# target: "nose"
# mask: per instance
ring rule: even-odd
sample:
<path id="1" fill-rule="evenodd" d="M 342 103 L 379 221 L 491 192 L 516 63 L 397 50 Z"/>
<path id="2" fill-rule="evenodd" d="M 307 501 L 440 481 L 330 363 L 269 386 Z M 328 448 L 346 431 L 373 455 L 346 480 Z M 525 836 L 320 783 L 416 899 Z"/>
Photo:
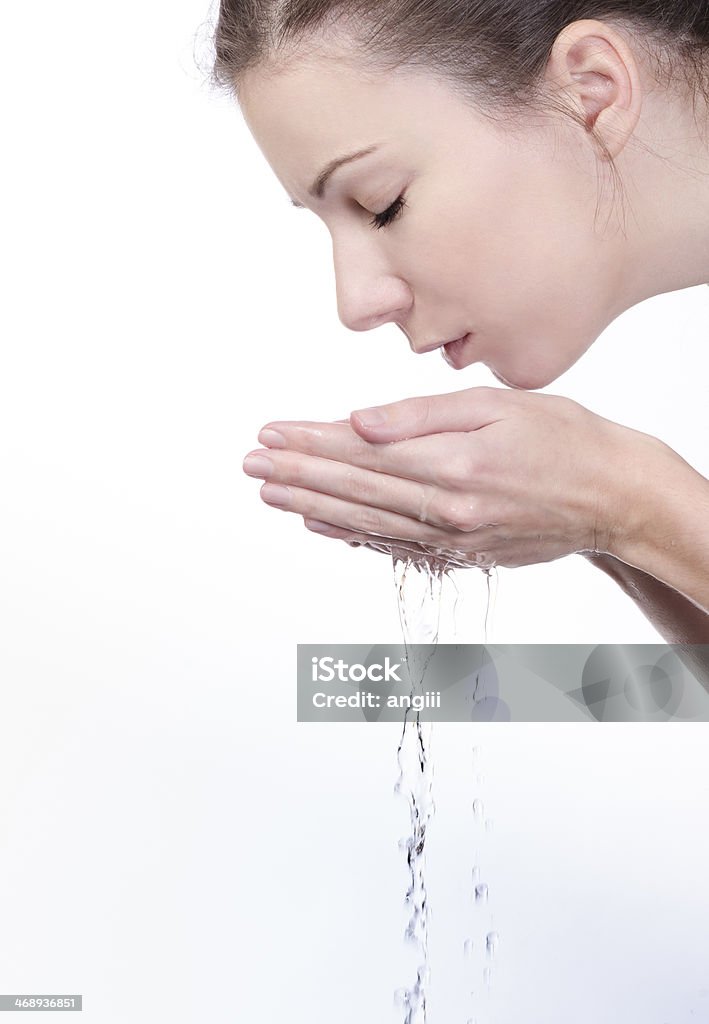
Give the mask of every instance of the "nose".
<path id="1" fill-rule="evenodd" d="M 360 244 L 351 239 L 339 244 L 333 243 L 333 259 L 335 272 L 338 315 L 344 326 L 354 331 L 368 331 L 387 323 L 403 319 L 411 307 L 413 300 L 410 288 L 403 279 L 395 274 L 385 257 L 369 243 Z"/>

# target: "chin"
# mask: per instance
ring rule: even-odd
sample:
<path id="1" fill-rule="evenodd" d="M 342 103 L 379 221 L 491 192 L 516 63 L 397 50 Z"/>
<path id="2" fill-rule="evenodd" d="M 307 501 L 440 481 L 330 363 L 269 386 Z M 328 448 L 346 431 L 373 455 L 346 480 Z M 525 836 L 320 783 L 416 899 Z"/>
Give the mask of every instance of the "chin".
<path id="1" fill-rule="evenodd" d="M 494 377 L 501 383 L 506 386 L 516 390 L 525 390 L 530 391 L 537 390 L 546 386 L 556 380 L 556 376 L 549 377 L 549 375 L 535 374 L 518 374 L 513 377 L 507 378 L 490 366 L 488 366 Z"/>

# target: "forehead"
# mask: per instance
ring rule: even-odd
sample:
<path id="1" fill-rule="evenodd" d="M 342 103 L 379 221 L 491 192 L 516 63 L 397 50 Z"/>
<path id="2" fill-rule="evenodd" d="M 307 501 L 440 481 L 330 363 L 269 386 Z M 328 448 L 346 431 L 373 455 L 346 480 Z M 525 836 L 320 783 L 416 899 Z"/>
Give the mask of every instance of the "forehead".
<path id="1" fill-rule="evenodd" d="M 477 119 L 471 106 L 460 99 L 448 84 L 425 72 L 403 69 L 382 73 L 360 66 L 348 55 L 319 53 L 293 59 L 277 68 L 250 69 L 239 81 L 239 100 L 242 114 L 254 138 L 287 191 L 296 192 L 305 188 L 325 163 L 349 151 L 378 144 L 385 150 L 391 147 L 412 157 L 460 142 L 461 134 L 473 131 Z"/>

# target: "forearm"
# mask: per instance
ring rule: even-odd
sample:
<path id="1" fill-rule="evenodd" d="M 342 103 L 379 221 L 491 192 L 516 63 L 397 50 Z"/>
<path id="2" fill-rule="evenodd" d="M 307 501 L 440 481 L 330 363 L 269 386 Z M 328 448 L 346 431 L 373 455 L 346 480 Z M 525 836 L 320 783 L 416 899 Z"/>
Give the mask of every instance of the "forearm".
<path id="1" fill-rule="evenodd" d="M 675 645 L 676 652 L 687 668 L 704 687 L 709 689 L 709 616 L 688 599 L 652 576 L 624 563 L 612 555 L 593 552 L 583 552 L 584 556 L 616 582 L 631 597 L 668 644 Z"/>
<path id="2" fill-rule="evenodd" d="M 613 579 L 634 602 L 668 644 L 709 644 L 709 616 L 692 601 L 652 575 L 627 564 L 609 553 L 582 552 L 586 559 Z"/>
<path id="3" fill-rule="evenodd" d="M 634 588 L 638 589 L 645 613 L 657 616 L 664 629 L 681 630 L 683 621 L 693 634 L 702 633 L 706 643 L 706 623 L 709 612 L 709 482 L 666 445 L 647 435 L 637 435 L 640 439 L 633 457 L 620 469 L 622 474 L 616 493 L 617 507 L 622 511 L 609 534 L 604 552 L 625 564 L 625 570 L 611 563 L 612 572 L 620 573 L 634 598 Z M 627 570 L 633 568 L 640 572 L 636 575 Z"/>

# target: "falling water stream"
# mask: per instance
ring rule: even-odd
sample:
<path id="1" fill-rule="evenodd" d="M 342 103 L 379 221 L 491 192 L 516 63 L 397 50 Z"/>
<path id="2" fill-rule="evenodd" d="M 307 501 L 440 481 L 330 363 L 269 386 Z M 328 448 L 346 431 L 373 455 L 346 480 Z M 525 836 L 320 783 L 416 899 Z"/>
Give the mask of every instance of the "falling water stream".
<path id="1" fill-rule="evenodd" d="M 432 723 L 421 721 L 420 712 L 412 712 L 410 708 L 405 712 L 402 734 L 397 751 L 399 776 L 393 791 L 408 802 L 411 833 L 400 841 L 399 846 L 405 853 L 408 872 L 408 884 L 405 897 L 408 917 L 404 938 L 416 951 L 418 962 L 415 981 L 410 986 L 396 990 L 395 1001 L 403 1009 L 403 1024 L 428 1024 L 426 994 L 430 978 L 429 955 L 429 929 L 430 917 L 425 868 L 425 848 L 428 831 L 435 809 L 433 797 Z M 392 550 L 392 558 L 399 613 L 412 696 L 423 692 L 424 677 L 439 637 L 444 578 L 450 579 L 451 565 L 443 559 L 402 553 Z M 483 569 L 487 578 L 487 603 L 484 630 L 486 644 L 491 605 L 496 597 L 497 578 L 494 569 Z M 478 864 L 473 867 L 474 903 L 487 903 L 487 886 L 479 880 Z M 486 952 L 488 961 L 494 954 L 498 939 L 496 933 L 488 931 Z M 468 962 L 473 954 L 473 941 L 465 943 L 465 957 Z M 456 586 L 456 599 L 453 609 L 454 626 L 459 593 Z M 482 815 L 482 803 L 476 800 L 475 806 Z M 484 975 L 489 987 L 489 966 Z M 474 756 L 480 752 L 476 746 Z"/>

